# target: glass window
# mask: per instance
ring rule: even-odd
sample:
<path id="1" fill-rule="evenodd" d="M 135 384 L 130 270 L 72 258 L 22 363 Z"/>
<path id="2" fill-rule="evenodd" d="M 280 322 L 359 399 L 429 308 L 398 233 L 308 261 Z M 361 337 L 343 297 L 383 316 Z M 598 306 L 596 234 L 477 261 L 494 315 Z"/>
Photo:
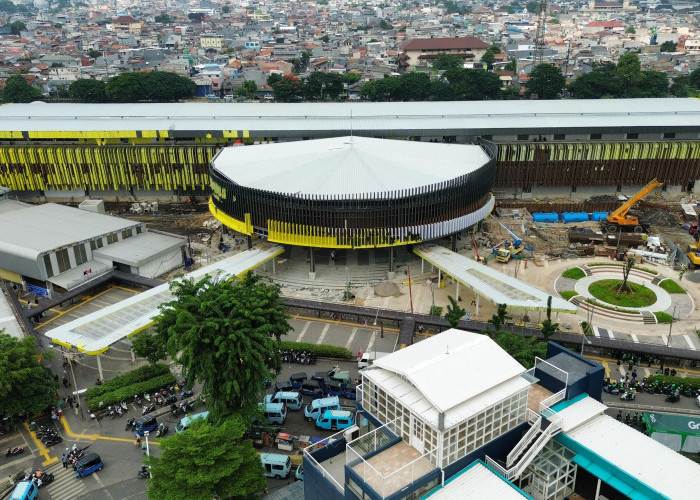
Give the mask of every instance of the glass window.
<path id="1" fill-rule="evenodd" d="M 122 239 L 126 239 L 132 236 L 132 233 L 130 229 L 127 229 L 122 231 Z"/>
<path id="2" fill-rule="evenodd" d="M 626 135 L 626 139 L 630 140 L 634 140 L 638 139 L 639 134 L 637 133 L 627 133 Z"/>
<path id="3" fill-rule="evenodd" d="M 553 136 L 553 140 L 565 140 L 565 134 L 554 134 Z"/>
<path id="4" fill-rule="evenodd" d="M 117 242 L 118 241 L 118 237 L 116 233 L 112 234 L 107 235 L 107 243 L 109 244 L 113 244 Z"/>
<path id="5" fill-rule="evenodd" d="M 663 134 L 663 138 L 666 139 L 672 139 L 676 137 L 676 134 L 672 132 L 666 132 Z"/>
<path id="6" fill-rule="evenodd" d="M 136 226 L 136 234 L 141 234 L 142 232 L 142 227 L 140 226 Z"/>
<path id="7" fill-rule="evenodd" d="M 526 141 L 529 139 L 529 135 L 527 134 L 518 134 L 517 136 L 517 140 L 522 141 Z"/>
<path id="8" fill-rule="evenodd" d="M 591 134 L 590 135 L 590 139 L 593 140 L 598 140 L 602 139 L 602 133 L 593 133 Z"/>

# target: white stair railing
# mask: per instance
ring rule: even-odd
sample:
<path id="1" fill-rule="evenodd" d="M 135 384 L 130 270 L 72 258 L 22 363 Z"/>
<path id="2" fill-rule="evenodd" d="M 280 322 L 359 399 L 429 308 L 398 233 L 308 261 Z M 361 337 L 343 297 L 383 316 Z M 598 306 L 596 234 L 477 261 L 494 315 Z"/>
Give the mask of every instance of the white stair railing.
<path id="1" fill-rule="evenodd" d="M 506 463 L 506 467 L 509 468 L 512 466 L 513 462 L 528 445 L 534 440 L 536 435 L 540 432 L 542 418 L 538 416 L 538 417 L 526 433 L 507 456 Z"/>

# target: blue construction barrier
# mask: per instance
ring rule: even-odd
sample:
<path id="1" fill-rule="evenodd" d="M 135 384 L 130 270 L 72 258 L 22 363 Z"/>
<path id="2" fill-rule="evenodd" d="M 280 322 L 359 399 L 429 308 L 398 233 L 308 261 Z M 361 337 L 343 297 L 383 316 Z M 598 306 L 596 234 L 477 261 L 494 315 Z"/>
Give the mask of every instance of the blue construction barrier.
<path id="1" fill-rule="evenodd" d="M 533 213 L 533 222 L 539 222 L 548 223 L 559 222 L 559 215 L 556 213 Z"/>
<path id="2" fill-rule="evenodd" d="M 592 214 L 591 212 L 590 220 L 593 221 L 599 221 L 606 220 L 608 212 L 593 212 Z"/>
<path id="3" fill-rule="evenodd" d="M 579 222 L 588 221 L 589 219 L 588 213 L 584 212 L 564 212 L 561 218 L 564 223 Z"/>

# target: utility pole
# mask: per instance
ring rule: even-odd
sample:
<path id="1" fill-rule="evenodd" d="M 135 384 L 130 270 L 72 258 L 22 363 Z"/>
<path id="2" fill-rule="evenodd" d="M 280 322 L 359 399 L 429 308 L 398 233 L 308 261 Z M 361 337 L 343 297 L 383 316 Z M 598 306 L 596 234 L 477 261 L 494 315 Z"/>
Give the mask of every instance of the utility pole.
<path id="1" fill-rule="evenodd" d="M 667 347 L 670 347 L 671 338 L 673 322 L 675 317 L 676 309 L 677 305 L 674 304 L 673 314 L 672 315 L 669 327 L 669 332 L 667 342 Z"/>
<path id="2" fill-rule="evenodd" d="M 541 0 L 538 18 L 536 33 L 534 44 L 535 44 L 534 51 L 534 65 L 536 66 L 542 63 L 544 43 L 544 36 L 546 29 L 546 22 L 547 0 Z"/>

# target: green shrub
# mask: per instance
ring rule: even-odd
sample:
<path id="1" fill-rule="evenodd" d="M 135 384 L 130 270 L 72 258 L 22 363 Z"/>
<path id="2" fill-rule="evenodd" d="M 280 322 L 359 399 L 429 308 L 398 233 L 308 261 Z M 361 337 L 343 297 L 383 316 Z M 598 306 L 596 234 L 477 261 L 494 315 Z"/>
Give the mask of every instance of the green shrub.
<path id="1" fill-rule="evenodd" d="M 679 385 L 683 384 L 684 387 L 690 386 L 695 389 L 700 389 L 700 378 L 696 377 L 689 377 L 669 376 L 658 374 L 654 374 L 647 377 L 651 384 L 652 383 L 658 380 L 660 384 L 665 384 L 667 383 Z"/>
<path id="2" fill-rule="evenodd" d="M 606 279 L 592 282 L 588 288 L 589 293 L 601 301 L 614 306 L 629 307 L 644 307 L 652 304 L 656 302 L 656 294 L 651 290 L 642 285 L 627 281 L 626 287 L 632 291 L 621 293 L 618 290 L 622 283 L 622 280 L 614 279 Z"/>
<path id="3" fill-rule="evenodd" d="M 671 323 L 673 320 L 673 316 L 667 313 L 661 311 L 657 312 L 653 312 L 656 317 L 658 323 Z"/>
<path id="4" fill-rule="evenodd" d="M 592 326 L 589 322 L 585 321 L 581 321 L 581 328 L 583 332 L 584 335 L 589 336 L 593 336 L 594 334 L 593 329 L 592 331 Z"/>
<path id="5" fill-rule="evenodd" d="M 284 350 L 299 351 L 307 351 L 314 355 L 324 357 L 349 359 L 354 357 L 350 351 L 346 347 L 342 347 L 327 345 L 298 342 L 286 341 L 280 341 L 280 349 Z"/>
<path id="6" fill-rule="evenodd" d="M 431 306 L 430 310 L 429 311 L 429 315 L 440 317 L 442 315 L 443 307 L 441 306 Z"/>
<path id="7" fill-rule="evenodd" d="M 118 389 L 125 386 L 144 381 L 169 373 L 170 369 L 168 365 L 160 363 L 155 365 L 149 364 L 115 377 L 109 381 L 105 381 L 102 385 L 93 387 L 86 391 L 86 399 L 94 399 L 101 395 Z"/>
<path id="8" fill-rule="evenodd" d="M 614 266 L 623 267 L 627 265 L 622 263 L 616 262 L 595 262 L 587 264 L 588 267 L 599 266 Z M 658 271 L 652 269 L 639 266 L 633 266 L 633 269 L 635 269 L 649 273 L 654 275 L 658 275 Z"/>
<path id="9" fill-rule="evenodd" d="M 629 314 L 640 314 L 640 312 L 636 310 L 625 309 L 606 304 L 601 302 L 597 300 L 592 299 L 588 298 L 590 299 L 586 299 L 586 302 L 600 308 Z"/>
<path id="10" fill-rule="evenodd" d="M 685 293 L 685 289 L 678 284 L 672 279 L 665 279 L 659 283 L 659 287 L 671 294 L 676 294 Z"/>
<path id="11" fill-rule="evenodd" d="M 571 290 L 566 290 L 568 291 L 564 291 L 560 292 L 560 294 L 565 300 L 569 300 L 574 297 L 578 295 L 579 295 L 578 292 Z"/>
<path id="12" fill-rule="evenodd" d="M 175 378 L 170 372 L 147 381 L 138 382 L 92 398 L 87 398 L 88 407 L 95 411 L 106 408 L 108 406 L 113 405 L 122 401 L 129 401 L 136 395 L 140 396 L 145 393 L 152 393 L 161 388 L 175 383 Z"/>
<path id="13" fill-rule="evenodd" d="M 577 280 L 582 278 L 586 276 L 584 271 L 580 268 L 579 267 L 575 267 L 565 271 L 562 273 L 562 277 Z"/>

